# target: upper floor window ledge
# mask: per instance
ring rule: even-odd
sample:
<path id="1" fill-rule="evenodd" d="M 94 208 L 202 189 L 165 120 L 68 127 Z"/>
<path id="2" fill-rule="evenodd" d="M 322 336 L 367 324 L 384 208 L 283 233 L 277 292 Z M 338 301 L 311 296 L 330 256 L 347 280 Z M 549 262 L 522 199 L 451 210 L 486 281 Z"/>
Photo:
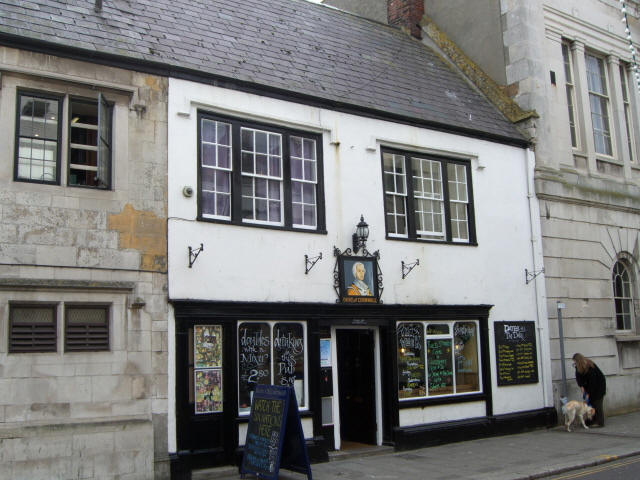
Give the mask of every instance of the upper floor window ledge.
<path id="1" fill-rule="evenodd" d="M 615 335 L 615 338 L 616 342 L 640 342 L 640 335 Z"/>

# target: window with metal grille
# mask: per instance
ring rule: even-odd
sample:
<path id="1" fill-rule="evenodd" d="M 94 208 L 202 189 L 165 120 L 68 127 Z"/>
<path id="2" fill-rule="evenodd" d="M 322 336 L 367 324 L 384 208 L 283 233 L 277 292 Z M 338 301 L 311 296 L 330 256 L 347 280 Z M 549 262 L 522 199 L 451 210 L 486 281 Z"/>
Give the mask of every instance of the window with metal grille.
<path id="1" fill-rule="evenodd" d="M 67 305 L 65 308 L 65 351 L 109 351 L 109 306 L 77 306 Z"/>
<path id="2" fill-rule="evenodd" d="M 9 332 L 9 353 L 38 352 L 56 352 L 57 348 L 57 333 L 56 304 L 21 305 L 9 304 L 9 321 L 10 325 Z"/>

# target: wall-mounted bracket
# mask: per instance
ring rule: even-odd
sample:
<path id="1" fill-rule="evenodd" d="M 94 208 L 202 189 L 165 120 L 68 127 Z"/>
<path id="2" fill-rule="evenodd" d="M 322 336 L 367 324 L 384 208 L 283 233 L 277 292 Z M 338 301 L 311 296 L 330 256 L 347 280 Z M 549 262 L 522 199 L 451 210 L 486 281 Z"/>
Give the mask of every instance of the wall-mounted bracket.
<path id="1" fill-rule="evenodd" d="M 540 274 L 545 272 L 544 268 L 541 269 L 541 270 L 529 272 L 528 269 L 525 269 L 525 278 L 526 284 L 528 284 L 536 278 Z"/>
<path id="2" fill-rule="evenodd" d="M 419 265 L 419 259 L 416 259 L 416 261 L 412 263 L 407 263 L 406 265 L 404 261 L 401 261 L 402 271 L 402 279 L 405 279 L 409 274 L 412 270 L 415 267 Z"/>
<path id="3" fill-rule="evenodd" d="M 322 252 L 319 252 L 319 255 L 315 257 L 309 258 L 309 256 L 305 254 L 305 274 L 309 274 L 308 273 L 315 265 L 318 261 L 322 259 Z"/>
<path id="4" fill-rule="evenodd" d="M 195 262 L 198 256 L 203 250 L 203 246 L 202 242 L 200 246 L 198 249 L 194 249 L 190 246 L 188 247 L 189 259 L 189 268 L 192 268 L 192 266 Z"/>

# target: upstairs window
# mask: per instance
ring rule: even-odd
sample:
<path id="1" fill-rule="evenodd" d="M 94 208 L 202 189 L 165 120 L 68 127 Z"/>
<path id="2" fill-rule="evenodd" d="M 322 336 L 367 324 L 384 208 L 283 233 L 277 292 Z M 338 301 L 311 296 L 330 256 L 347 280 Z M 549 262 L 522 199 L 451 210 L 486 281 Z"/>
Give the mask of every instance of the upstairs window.
<path id="1" fill-rule="evenodd" d="M 629 331 L 633 330 L 634 317 L 633 300 L 633 288 L 632 275 L 629 267 L 624 261 L 620 260 L 614 264 L 612 276 L 613 288 L 613 295 L 615 307 L 616 321 L 616 326 L 617 330 L 624 330 Z"/>
<path id="2" fill-rule="evenodd" d="M 16 160 L 14 178 L 18 180 L 59 184 L 60 143 L 61 133 L 62 98 L 58 97 L 32 95 L 19 93 L 18 99 Z"/>
<path id="3" fill-rule="evenodd" d="M 634 131 L 632 118 L 631 107 L 629 99 L 629 94 L 627 72 L 624 65 L 620 65 L 620 72 L 622 95 L 624 113 L 625 123 L 625 128 L 627 136 L 627 145 L 630 162 L 635 163 L 635 150 L 633 132 Z"/>
<path id="4" fill-rule="evenodd" d="M 415 153 L 383 149 L 382 154 L 385 214 L 387 235 L 391 238 L 401 238 L 458 243 L 475 243 L 475 227 L 473 213 L 471 179 L 469 162 L 450 159 Z"/>
<path id="5" fill-rule="evenodd" d="M 571 55 L 568 43 L 562 43 L 562 50 L 565 74 L 565 82 L 569 121 L 571 141 L 572 147 L 577 148 L 578 146 L 578 140 L 576 124 L 576 116 L 575 87 L 573 77 L 573 67 L 571 59 Z"/>
<path id="6" fill-rule="evenodd" d="M 314 231 L 324 231 L 324 214 L 322 173 L 321 136 L 314 134 L 208 115 L 201 112 L 198 117 L 199 125 L 199 210 L 200 218 L 227 222 L 235 224 L 256 225 Z"/>
<path id="7" fill-rule="evenodd" d="M 612 150 L 611 133 L 609 117 L 609 100 L 604 61 L 603 59 L 587 53 L 585 59 L 586 60 L 587 80 L 594 140 L 595 148 L 596 153 L 612 156 Z"/>
<path id="8" fill-rule="evenodd" d="M 18 91 L 17 143 L 14 179 L 20 181 L 24 181 L 57 184 L 61 183 L 60 169 L 63 131 L 62 114 L 64 104 L 68 106 L 68 122 L 66 126 L 68 139 L 67 185 L 106 189 L 111 188 L 112 138 L 112 108 L 100 93 L 97 100 L 78 99 L 23 92 Z"/>

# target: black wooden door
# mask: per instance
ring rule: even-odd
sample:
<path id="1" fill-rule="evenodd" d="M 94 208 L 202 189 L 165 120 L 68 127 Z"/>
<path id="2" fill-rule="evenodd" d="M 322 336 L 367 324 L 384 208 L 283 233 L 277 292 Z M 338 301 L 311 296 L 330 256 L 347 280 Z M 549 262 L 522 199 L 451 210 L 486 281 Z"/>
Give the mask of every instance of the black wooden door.
<path id="1" fill-rule="evenodd" d="M 340 433 L 342 441 L 348 441 L 371 444 L 376 444 L 375 368 L 374 363 L 374 334 L 372 330 L 364 330 L 337 329 L 337 350 L 338 360 L 340 423 Z"/>
<path id="2" fill-rule="evenodd" d="M 184 462 L 192 468 L 200 468 L 233 463 L 233 457 L 237 444 L 236 416 L 233 373 L 235 366 L 234 357 L 231 353 L 234 332 L 232 327 L 214 322 L 200 321 L 196 322 L 179 322 L 177 326 L 176 351 L 176 405 L 178 454 Z M 214 332 L 209 338 L 203 332 Z"/>

